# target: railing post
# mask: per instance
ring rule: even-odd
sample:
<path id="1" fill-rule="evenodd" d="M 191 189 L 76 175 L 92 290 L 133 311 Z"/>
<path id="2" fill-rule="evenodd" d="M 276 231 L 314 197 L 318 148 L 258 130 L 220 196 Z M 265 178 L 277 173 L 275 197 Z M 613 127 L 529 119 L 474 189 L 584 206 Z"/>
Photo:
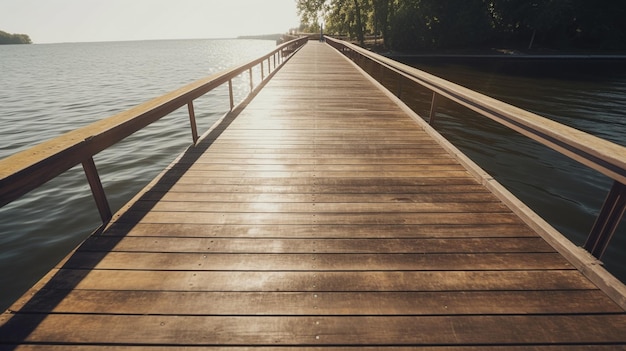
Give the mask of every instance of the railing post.
<path id="1" fill-rule="evenodd" d="M 103 224 L 108 223 L 112 217 L 112 213 L 109 205 L 100 179 L 94 162 L 92 157 L 90 157 L 83 161 L 82 164 L 84 171 L 92 192 L 93 197 L 95 201 L 101 217 Z"/>
<path id="2" fill-rule="evenodd" d="M 253 75 L 252 68 L 249 68 L 250 85 L 250 91 L 253 91 L 254 86 L 253 83 Z"/>
<path id="3" fill-rule="evenodd" d="M 261 81 L 265 80 L 264 79 L 264 61 L 261 61 L 260 64 L 261 77 Z"/>
<path id="4" fill-rule="evenodd" d="M 193 100 L 188 103 L 188 108 L 190 121 L 190 125 L 192 134 L 193 144 L 195 145 L 198 139 L 197 125 L 196 124 L 195 113 L 193 104 Z"/>
<path id="5" fill-rule="evenodd" d="M 626 186 L 618 181 L 615 181 L 594 224 L 585 244 L 584 248 L 597 258 L 601 258 L 607 248 L 609 243 L 623 216 L 626 209 Z"/>
<path id="6" fill-rule="evenodd" d="M 429 117 L 429 124 L 432 125 L 433 125 L 436 115 L 436 111 L 438 103 L 438 95 L 437 93 L 433 91 L 431 106 Z"/>
<path id="7" fill-rule="evenodd" d="M 231 78 L 228 82 L 229 95 L 230 101 L 230 110 L 231 112 L 234 108 L 234 100 L 233 89 L 232 80 Z"/>
<path id="8" fill-rule="evenodd" d="M 274 65 L 274 69 L 276 69 L 277 65 L 276 53 L 275 52 L 273 56 L 272 54 Z"/>
<path id="9" fill-rule="evenodd" d="M 270 75 L 271 71 L 271 62 L 269 56 L 267 60 L 268 64 L 267 63 L 268 67 L 268 76 Z"/>

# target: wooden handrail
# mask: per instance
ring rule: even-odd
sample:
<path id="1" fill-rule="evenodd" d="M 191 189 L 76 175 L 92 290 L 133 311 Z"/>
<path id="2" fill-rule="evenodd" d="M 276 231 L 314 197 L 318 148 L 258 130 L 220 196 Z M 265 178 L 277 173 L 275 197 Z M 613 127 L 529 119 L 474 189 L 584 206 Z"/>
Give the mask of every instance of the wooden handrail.
<path id="1" fill-rule="evenodd" d="M 430 124 L 434 120 L 438 96 L 443 96 L 526 136 L 603 174 L 614 180 L 614 184 L 609 193 L 588 239 L 585 248 L 598 258 L 602 256 L 626 209 L 626 153 L 626 147 L 611 142 L 511 105 L 388 58 L 374 53 L 350 43 L 326 37 L 326 42 L 353 60 L 359 58 L 368 60 L 424 87 L 433 92 L 430 114 Z"/>
<path id="2" fill-rule="evenodd" d="M 92 190 L 102 188 L 100 184 L 91 184 L 92 181 L 100 182 L 92 162 L 92 156 L 108 148 L 127 137 L 185 105 L 189 106 L 193 138 L 196 138 L 192 101 L 225 83 L 232 84 L 232 79 L 249 70 L 252 82 L 252 68 L 259 65 L 276 55 L 281 65 L 285 62 L 284 57 L 300 48 L 309 39 L 305 37 L 292 40 L 279 46 L 269 53 L 257 59 L 197 81 L 164 95 L 113 116 L 75 130 L 0 160 L 0 207 L 6 205 L 77 165 L 84 164 Z M 110 210 L 106 214 L 108 205 L 105 200 L 102 205 L 98 205 L 104 223 L 110 219 Z M 231 111 L 234 107 L 232 89 L 229 89 Z M 93 192 L 97 203 L 103 203 L 102 197 Z"/>

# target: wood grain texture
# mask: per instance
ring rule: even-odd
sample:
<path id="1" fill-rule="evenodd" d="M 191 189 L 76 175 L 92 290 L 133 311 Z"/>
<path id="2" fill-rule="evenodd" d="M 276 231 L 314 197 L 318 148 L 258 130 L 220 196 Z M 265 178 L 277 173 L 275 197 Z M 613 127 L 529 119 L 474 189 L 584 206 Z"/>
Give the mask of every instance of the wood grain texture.
<path id="1" fill-rule="evenodd" d="M 308 43 L 221 133 L 201 141 L 119 213 L 105 231 L 88 239 L 45 280 L 0 317 L 0 349 L 31 350 L 274 350 L 426 350 L 430 351 L 521 350 L 626 350 L 626 313 L 518 218 L 348 61 L 324 44 Z"/>
<path id="2" fill-rule="evenodd" d="M 276 350 L 277 346 L 256 346 L 252 347 L 230 346 L 148 346 L 126 345 L 122 346 L 96 345 L 85 346 L 81 345 L 9 345 L 4 347 L 0 344 L 0 351 L 107 351 L 119 349 L 137 351 L 231 351 L 235 350 L 240 351 L 269 351 Z M 626 350 L 626 346 L 619 345 L 615 344 L 611 345 L 591 345 L 587 344 L 582 346 L 569 344 L 565 345 L 553 344 L 551 345 L 526 345 L 522 346 L 510 345 L 504 346 L 492 345 L 470 346 L 396 346 L 388 348 L 397 351 L 481 351 L 485 350 L 490 351 L 557 351 L 561 350 L 574 351 L 622 351 Z M 332 347 L 299 346 L 295 347 L 283 346 L 278 349 L 286 351 L 325 351 L 329 350 L 344 351 L 353 351 L 357 350 L 372 351 L 387 349 L 383 346 L 374 346 L 370 347 L 362 346 L 330 346 Z"/>

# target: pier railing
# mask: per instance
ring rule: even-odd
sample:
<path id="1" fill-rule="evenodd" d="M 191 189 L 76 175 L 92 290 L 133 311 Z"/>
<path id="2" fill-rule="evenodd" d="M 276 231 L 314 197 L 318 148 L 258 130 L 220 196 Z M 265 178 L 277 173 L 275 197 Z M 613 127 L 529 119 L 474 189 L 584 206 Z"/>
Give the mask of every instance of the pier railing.
<path id="1" fill-rule="evenodd" d="M 626 148 L 621 146 L 500 101 L 416 69 L 346 42 L 327 37 L 328 43 L 358 64 L 372 63 L 378 71 L 394 75 L 397 80 L 397 91 L 394 92 L 399 98 L 402 94 L 402 79 L 407 79 L 431 91 L 432 97 L 428 122 L 432 124 L 436 116 L 438 102 L 443 97 L 468 108 L 583 164 L 613 179 L 613 184 L 587 239 L 584 248 L 599 259 L 603 255 L 626 210 Z"/>
<path id="2" fill-rule="evenodd" d="M 307 36 L 284 43 L 260 58 L 200 80 L 128 110 L 65 134 L 0 160 L 0 208 L 58 176 L 76 165 L 82 164 L 85 173 L 102 220 L 106 224 L 113 217 L 92 156 L 110 147 L 134 133 L 153 123 L 186 105 L 189 113 L 192 138 L 194 145 L 198 140 L 198 133 L 195 119 L 194 100 L 223 85 L 228 83 L 231 112 L 235 107 L 232 82 L 236 77 L 247 73 L 250 77 L 250 95 L 255 91 L 253 71 L 260 72 L 259 84 L 267 78 L 277 69 L 296 51 L 308 41 Z"/>

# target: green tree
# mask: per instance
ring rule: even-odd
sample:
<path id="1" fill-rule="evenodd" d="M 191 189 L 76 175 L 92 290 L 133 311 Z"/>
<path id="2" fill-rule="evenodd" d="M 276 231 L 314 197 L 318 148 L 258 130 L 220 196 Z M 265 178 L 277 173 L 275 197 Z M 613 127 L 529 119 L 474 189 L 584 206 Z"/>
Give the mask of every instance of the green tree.
<path id="1" fill-rule="evenodd" d="M 585 49 L 626 49 L 626 3 L 622 0 L 596 0 L 594 1 L 582 1 L 581 5 L 575 19 L 575 27 L 576 35 L 572 43 L 577 47 Z"/>
<path id="2" fill-rule="evenodd" d="M 363 45 L 366 31 L 366 20 L 370 12 L 371 0 L 296 0 L 297 10 L 302 22 L 306 27 L 320 29 L 317 25 L 323 21 L 326 23 L 327 29 L 336 34 L 341 33 L 348 33 Z"/>
<path id="3" fill-rule="evenodd" d="M 402 50 L 423 49 L 427 47 L 427 39 L 425 36 L 428 30 L 428 25 L 419 10 L 420 0 L 407 0 L 401 2 L 395 12 L 390 22 L 389 37 L 387 40 L 389 46 L 396 50 Z"/>
<path id="4" fill-rule="evenodd" d="M 536 42 L 545 45 L 553 46 L 554 45 L 567 46 L 576 34 L 575 23 L 577 15 L 580 11 L 581 0 L 493 0 L 491 4 L 491 12 L 493 16 L 496 30 L 506 33 L 505 37 L 519 41 L 528 40 L 528 48 L 532 48 Z"/>
<path id="5" fill-rule="evenodd" d="M 5 44 L 31 44 L 32 42 L 28 35 L 24 34 L 12 34 L 2 31 L 0 31 L 0 45 Z"/>
<path id="6" fill-rule="evenodd" d="M 392 48 L 399 50 L 436 49 L 472 47 L 480 45 L 489 37 L 492 27 L 487 4 L 484 0 L 408 0 L 401 3 L 391 22 Z"/>
<path id="7" fill-rule="evenodd" d="M 626 49 L 626 0 L 409 0 L 296 0 L 302 22 L 319 30 L 317 24 L 324 20 L 328 34 L 346 34 L 363 44 L 366 34 L 381 34 L 387 47 L 399 51 L 488 47 L 499 45 L 521 48 L 541 47 L 559 49 L 581 48 L 586 49 Z"/>
<path id="8" fill-rule="evenodd" d="M 392 0 L 372 0 L 371 22 L 372 32 L 375 34 L 381 34 L 383 38 L 384 45 L 388 48 L 391 25 L 391 20 L 395 15 L 396 1 Z"/>
<path id="9" fill-rule="evenodd" d="M 358 40 L 361 45 L 364 45 L 364 35 L 365 29 L 363 25 L 362 8 L 362 3 L 360 3 L 364 0 L 353 0 L 353 4 L 354 8 L 356 23 L 355 22 L 356 28 L 356 35 Z"/>
<path id="10" fill-rule="evenodd" d="M 445 1 L 429 0 L 421 0 L 421 11 L 426 15 L 429 31 L 428 36 L 434 48 L 456 48 L 473 47 L 481 45 L 491 30 L 491 20 L 488 15 L 487 4 L 482 0 L 449 0 Z"/>
<path id="11" fill-rule="evenodd" d="M 320 21 L 323 20 L 323 15 L 326 5 L 326 0 L 296 0 L 296 5 L 298 16 L 300 16 L 301 24 L 301 28 L 305 28 L 314 32 L 320 31 Z"/>
<path id="12" fill-rule="evenodd" d="M 329 0 L 325 9 L 326 16 L 325 20 L 328 29 L 330 33 L 341 34 L 346 33 L 351 37 L 357 39 L 361 45 L 363 45 L 366 31 L 365 27 L 369 4 L 369 0 Z"/>

